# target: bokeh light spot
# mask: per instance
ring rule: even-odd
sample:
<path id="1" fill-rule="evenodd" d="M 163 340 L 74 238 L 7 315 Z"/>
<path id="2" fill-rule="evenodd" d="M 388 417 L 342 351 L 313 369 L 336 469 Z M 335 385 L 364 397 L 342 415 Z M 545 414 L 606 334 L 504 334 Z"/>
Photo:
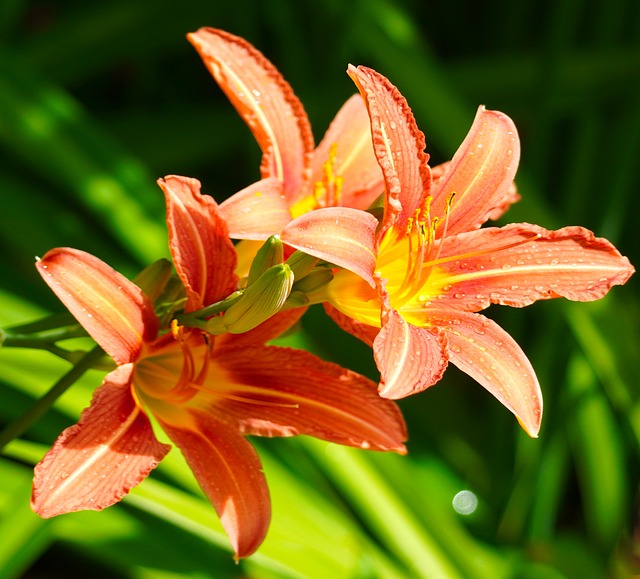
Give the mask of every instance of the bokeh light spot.
<path id="1" fill-rule="evenodd" d="M 472 492 L 468 490 L 464 490 L 457 493 L 454 497 L 452 503 L 454 510 L 458 513 L 464 515 L 470 515 L 476 510 L 478 503 L 477 496 Z"/>

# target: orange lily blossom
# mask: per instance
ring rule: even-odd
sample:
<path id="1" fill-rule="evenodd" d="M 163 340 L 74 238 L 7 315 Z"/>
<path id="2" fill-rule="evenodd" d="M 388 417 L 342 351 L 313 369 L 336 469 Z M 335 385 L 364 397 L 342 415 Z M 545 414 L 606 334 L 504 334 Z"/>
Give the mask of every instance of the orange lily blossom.
<path id="1" fill-rule="evenodd" d="M 516 127 L 506 115 L 480 107 L 468 135 L 450 163 L 430 172 L 424 139 L 404 98 L 386 78 L 369 68 L 350 66 L 348 72 L 361 92 L 369 112 L 375 152 L 385 179 L 384 214 L 371 249 L 375 262 L 370 276 L 358 276 L 347 270 L 338 271 L 322 297 L 330 304 L 327 309 L 337 323 L 372 346 L 381 377 L 380 395 L 396 400 L 423 390 L 440 380 L 449 361 L 474 378 L 514 413 L 529 435 L 537 437 L 542 413 L 542 397 L 534 369 L 516 342 L 493 321 L 477 313 L 493 303 L 521 307 L 540 299 L 563 297 L 582 302 L 602 298 L 613 285 L 625 283 L 635 270 L 626 257 L 621 256 L 612 244 L 581 227 L 567 227 L 553 232 L 527 222 L 480 229 L 486 220 L 500 217 L 517 196 L 512 184 L 521 151 Z M 299 247 L 319 233 L 314 225 L 298 232 L 289 230 L 288 244 Z"/>
<path id="2" fill-rule="evenodd" d="M 150 414 L 181 450 L 200 485 L 218 513 L 238 558 L 250 555 L 262 543 L 270 521 L 270 499 L 260 459 L 244 435 L 285 436 L 304 434 L 350 446 L 404 453 L 405 425 L 396 405 L 377 396 L 375 382 L 300 350 L 264 345 L 296 322 L 304 309 L 284 311 L 244 334 L 214 336 L 172 322 L 171 331 L 162 331 L 150 300 L 139 287 L 92 255 L 73 249 L 58 247 L 37 262 L 37 270 L 69 310 L 118 365 L 104 380 L 77 424 L 64 431 L 36 468 L 31 507 L 44 518 L 84 509 L 100 510 L 120 500 L 131 488 L 143 480 L 171 448 L 157 439 L 150 424 Z M 236 254 L 214 200 L 201 194 L 197 180 L 171 176 L 159 181 L 166 198 L 171 250 L 177 272 L 187 292 L 187 313 L 224 298 L 237 289 Z"/>
<path id="3" fill-rule="evenodd" d="M 232 196 L 220 205 L 220 210 L 226 221 L 232 238 L 246 240 L 263 240 L 277 233 L 286 244 L 289 227 L 300 230 L 305 227 L 311 211 L 315 225 L 321 224 L 323 236 L 306 241 L 305 248 L 314 250 L 314 255 L 337 265 L 351 268 L 363 276 L 373 263 L 366 249 L 373 238 L 377 221 L 372 215 L 355 209 L 367 209 L 384 190 L 383 177 L 373 151 L 368 114 L 361 97 L 357 94 L 348 99 L 339 111 L 319 145 L 315 148 L 310 122 L 301 103 L 277 69 L 254 47 L 242 38 L 214 28 L 202 28 L 188 36 L 216 81 L 252 131 L 263 153 L 261 168 L 262 179 Z M 242 260 L 244 252 L 249 256 L 255 251 L 256 245 L 244 242 L 238 250 Z"/>

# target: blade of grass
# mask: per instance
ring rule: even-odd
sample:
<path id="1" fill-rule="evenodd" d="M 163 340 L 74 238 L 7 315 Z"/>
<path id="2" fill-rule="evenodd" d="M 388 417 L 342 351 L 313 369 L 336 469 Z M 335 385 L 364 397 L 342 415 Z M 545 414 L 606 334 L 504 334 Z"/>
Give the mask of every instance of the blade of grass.
<path id="1" fill-rule="evenodd" d="M 454 579 L 462 576 L 455 563 L 448 558 L 430 531 L 419 522 L 386 481 L 372 466 L 362 452 L 309 439 L 305 444 L 316 460 L 323 465 L 350 502 L 358 511 L 382 543 L 387 545 L 406 566 L 412 575 L 433 579 Z"/>
<path id="2" fill-rule="evenodd" d="M 50 527 L 50 522 L 39 518 L 29 508 L 30 483 L 32 476 L 31 469 L 18 465 L 0 457 L 0 478 L 3 482 L 0 492 L 0 535 L 2 539 L 0 543 L 0 579 L 18 579 L 22 574 L 50 545 L 54 539 Z"/>
<path id="3" fill-rule="evenodd" d="M 572 410 L 567 416 L 567 432 L 575 460 L 583 503 L 585 521 L 590 534 L 606 552 L 610 552 L 619 538 L 631 508 L 624 453 L 624 443 L 609 404 L 596 383 L 596 378 L 588 361 L 581 355 L 575 355 L 569 362 L 567 385 L 567 405 Z"/>

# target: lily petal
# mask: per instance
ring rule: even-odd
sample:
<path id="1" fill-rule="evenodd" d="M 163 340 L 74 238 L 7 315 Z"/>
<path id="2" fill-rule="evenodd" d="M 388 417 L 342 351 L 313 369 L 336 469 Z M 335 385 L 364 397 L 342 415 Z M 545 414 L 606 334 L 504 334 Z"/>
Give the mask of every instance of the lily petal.
<path id="1" fill-rule="evenodd" d="M 170 248 L 178 274 L 185 286 L 188 297 L 187 311 L 196 310 L 225 298 L 236 289 L 236 278 L 233 272 L 236 265 L 236 255 L 233 245 L 228 236 L 226 224 L 215 201 L 209 196 L 200 194 L 200 182 L 195 179 L 177 176 L 168 176 L 157 181 L 165 194 Z"/>
<path id="2" fill-rule="evenodd" d="M 305 351 L 272 346 L 257 347 L 243 349 L 229 348 L 216 350 L 216 364 L 225 371 L 226 380 L 217 380 L 216 386 L 223 399 L 227 391 L 228 399 L 220 403 L 224 413 L 235 416 L 246 433 L 264 436 L 289 436 L 304 434 L 350 446 L 380 450 L 392 450 L 405 453 L 406 429 L 401 415 L 395 404 L 378 397 L 375 383 L 366 378 L 332 363 L 326 362 Z"/>
<path id="3" fill-rule="evenodd" d="M 160 420 L 163 429 L 181 450 L 202 489 L 214 506 L 238 558 L 249 556 L 258 548 L 264 539 L 269 525 L 271 513 L 269 493 L 259 457 L 249 442 L 232 427 L 215 419 L 213 415 L 190 410 L 188 422 L 179 426 Z"/>
<path id="4" fill-rule="evenodd" d="M 501 112 L 487 110 L 480 106 L 470 131 L 432 190 L 432 215 L 442 216 L 446 214 L 450 196 L 455 193 L 448 217 L 447 235 L 479 228 L 487 219 L 501 215 L 510 204 L 517 200 L 518 196 L 512 184 L 518 166 L 520 155 L 520 144 L 517 130 L 512 120 Z"/>
<path id="5" fill-rule="evenodd" d="M 556 231 L 550 231 L 536 225 L 524 224 L 511 224 L 501 228 L 486 228 L 445 238 L 440 260 L 447 260 L 438 265 L 424 289 L 425 294 L 444 294 L 447 300 L 439 300 L 439 305 L 469 311 L 478 311 L 493 303 L 518 307 L 526 306 L 537 300 L 563 297 L 578 301 L 589 301 L 602 298 L 612 286 L 624 284 L 634 271 L 628 259 L 622 256 L 610 242 L 581 227 L 566 227 Z"/>
<path id="6" fill-rule="evenodd" d="M 360 276 L 374 287 L 373 272 L 375 267 L 374 240 L 378 221 L 370 214 L 360 210 L 343 207 L 330 207 L 312 211 L 300 216 L 285 227 L 281 234 L 282 241 L 290 246 L 353 272 Z"/>
<path id="7" fill-rule="evenodd" d="M 125 364 L 107 375 L 102 385 L 96 390 L 90 406 L 82 412 L 79 422 L 64 431 L 40 463 L 36 466 L 32 498 L 32 508 L 36 513 L 45 518 L 80 510 L 100 510 L 117 502 L 133 487 L 140 483 L 167 453 L 171 447 L 157 441 L 148 418 L 135 402 L 130 390 L 133 364 Z"/>
<path id="8" fill-rule="evenodd" d="M 362 98 L 357 94 L 348 99 L 339 111 L 324 137 L 314 152 L 312 163 L 310 185 L 323 180 L 323 166 L 331 157 L 332 148 L 335 148 L 334 173 L 342 179 L 340 205 L 360 209 L 367 209 L 384 190 L 384 178 L 374 154 L 369 117 Z"/>
<path id="9" fill-rule="evenodd" d="M 287 199 L 293 203 L 301 191 L 314 143 L 307 115 L 291 88 L 274 66 L 257 50 L 243 39 L 223 31 L 211 28 L 202 28 L 187 36 L 220 86 L 251 130 L 263 153 L 261 170 L 263 177 L 274 177 L 283 182 Z"/>
<path id="10" fill-rule="evenodd" d="M 154 338 L 157 332 L 157 321 L 151 302 L 137 286 L 95 256 L 82 251 L 69 248 L 58 248 L 49 251 L 44 257 L 36 262 L 36 266 L 43 279 L 98 344 L 119 364 L 124 364 L 135 360 L 140 352 L 143 342 Z"/>
<path id="11" fill-rule="evenodd" d="M 537 437 L 542 415 L 542 397 L 539 384 L 530 362 L 512 337 L 493 321 L 479 314 L 450 310 L 437 310 L 429 308 L 431 323 L 442 328 L 448 337 L 450 362 L 478 382 L 514 414 L 527 433 L 533 437 Z"/>
<path id="12" fill-rule="evenodd" d="M 373 345 L 374 356 L 381 375 L 379 390 L 380 396 L 391 399 L 399 399 L 420 392 L 433 385 L 441 379 L 447 366 L 447 338 L 438 328 L 418 327 L 409 323 L 395 310 L 391 309 L 386 315 L 386 320 L 376 338 Z"/>
<path id="13" fill-rule="evenodd" d="M 220 212 L 227 223 L 230 238 L 239 239 L 264 240 L 270 236 L 281 231 L 292 219 L 288 203 L 283 193 L 283 183 L 275 178 L 266 178 L 249 186 L 230 197 L 219 206 Z"/>
<path id="14" fill-rule="evenodd" d="M 381 328 L 372 326 L 354 319 L 344 314 L 332 305 L 325 302 L 323 305 L 326 312 L 339 327 L 362 341 L 372 348 L 376 337 Z"/>
<path id="15" fill-rule="evenodd" d="M 389 227 L 394 226 L 400 231 L 406 230 L 408 220 L 429 192 L 431 181 L 430 171 L 427 162 L 429 157 L 425 152 L 425 139 L 423 134 L 418 128 L 413 115 L 405 99 L 396 88 L 383 76 L 371 69 L 361 66 L 356 67 L 349 65 L 348 73 L 357 85 L 369 111 L 374 151 L 384 176 L 386 192 L 384 221 L 378 234 L 380 240 Z"/>

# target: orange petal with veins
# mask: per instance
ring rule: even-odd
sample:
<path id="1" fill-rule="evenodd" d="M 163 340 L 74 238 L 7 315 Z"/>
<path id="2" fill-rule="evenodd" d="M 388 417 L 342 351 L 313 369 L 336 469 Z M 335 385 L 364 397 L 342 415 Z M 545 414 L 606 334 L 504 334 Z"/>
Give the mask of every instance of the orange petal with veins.
<path id="1" fill-rule="evenodd" d="M 342 206 L 366 210 L 384 191 L 384 178 L 374 154 L 369 117 L 362 98 L 357 94 L 348 99 L 339 111 L 313 155 L 310 182 L 311 189 L 306 194 L 313 194 L 314 183 L 323 181 L 323 166 L 331 157 L 331 147 L 335 147 L 335 157 L 333 171 L 342 181 L 341 193 L 339 203 Z"/>
<path id="2" fill-rule="evenodd" d="M 79 422 L 65 430 L 35 469 L 35 474 L 32 497 L 32 508 L 36 513 L 45 518 L 81 510 L 100 510 L 117 502 L 133 487 L 140 483 L 167 453 L 171 447 L 157 441 L 148 418 L 135 402 L 130 389 L 133 367 L 131 363 L 119 367 L 108 375 L 101 386 L 96 390 L 90 406 L 82 412 Z"/>
<path id="3" fill-rule="evenodd" d="M 266 178 L 251 185 L 233 195 L 220 205 L 220 211 L 228 225 L 230 238 L 238 239 L 264 240 L 272 235 L 280 232 L 292 219 L 288 203 L 284 195 L 282 182 L 274 178 Z"/>
<path id="4" fill-rule="evenodd" d="M 392 309 L 385 316 L 386 320 L 376 338 L 373 347 L 374 357 L 381 374 L 379 392 L 381 396 L 391 399 L 399 399 L 420 392 L 433 385 L 441 379 L 447 366 L 447 339 L 438 328 L 426 328 L 414 326 L 406 321 L 397 311 Z"/>
<path id="5" fill-rule="evenodd" d="M 425 152 L 425 139 L 423 134 L 418 128 L 410 108 L 405 99 L 396 88 L 383 76 L 371 69 L 361 66 L 356 67 L 349 65 L 348 73 L 359 89 L 369 112 L 374 150 L 384 177 L 385 185 L 385 216 L 377 239 L 382 237 L 389 227 L 393 226 L 403 232 L 407 227 L 407 223 L 430 190 L 431 178 L 428 163 L 428 156 Z"/>
<path id="6" fill-rule="evenodd" d="M 244 39 L 214 28 L 202 28 L 187 36 L 200 55 L 208 69 L 251 130 L 263 153 L 261 170 L 263 177 L 275 177 L 284 183 L 285 194 L 289 202 L 293 202 L 302 190 L 314 144 L 308 119 L 302 105 L 280 73 L 261 53 Z"/>
<path id="7" fill-rule="evenodd" d="M 379 397 L 375 382 L 333 363 L 326 362 L 305 351 L 272 346 L 255 346 L 241 350 L 229 347 L 215 351 L 216 364 L 225 371 L 226 381 L 216 381 L 221 395 L 220 409 L 225 415 L 234 416 L 245 433 L 264 436 L 292 436 L 302 434 L 349 446 L 379 450 L 390 450 L 405 453 L 406 427 L 396 404 Z"/>
<path id="8" fill-rule="evenodd" d="M 483 386 L 516 416 L 521 425 L 530 436 L 537 437 L 542 415 L 542 396 L 535 372 L 526 356 L 512 337 L 493 321 L 479 314 L 450 310 L 429 309 L 431 323 L 440 327 L 446 335 L 449 344 L 448 349 L 451 362 Z"/>
<path id="9" fill-rule="evenodd" d="M 214 418 L 212 414 L 195 411 L 190 411 L 184 424 L 176 425 L 160 420 L 162 427 L 181 450 L 202 489 L 214 506 L 238 558 L 249 556 L 258 548 L 264 539 L 269 525 L 271 513 L 269 493 L 259 457 L 249 442 L 231 426 Z"/>
<path id="10" fill-rule="evenodd" d="M 375 233 L 378 222 L 371 214 L 360 210 L 343 207 L 330 207 L 312 211 L 301 216 L 291 222 L 281 233 L 281 241 L 308 254 L 349 270 L 360 276 L 374 287 L 373 275 L 375 264 L 374 243 Z"/>
<path id="11" fill-rule="evenodd" d="M 520 144 L 517 130 L 512 120 L 502 112 L 486 110 L 482 105 L 478 110 L 471 129 L 451 161 L 446 166 L 444 172 L 432 189 L 433 202 L 431 207 L 432 215 L 442 218 L 446 214 L 449 197 L 455 192 L 448 219 L 447 235 L 477 229 L 490 218 L 495 218 L 503 213 L 509 205 L 518 200 L 518 194 L 512 186 L 520 158 Z"/>
<path id="12" fill-rule="evenodd" d="M 135 360 L 140 352 L 143 342 L 153 339 L 157 331 L 157 321 L 151 302 L 137 286 L 95 256 L 82 251 L 69 248 L 58 248 L 49 251 L 44 257 L 36 262 L 36 267 L 45 281 L 96 342 L 119 364 L 127 363 Z"/>
<path id="13" fill-rule="evenodd" d="M 225 298 L 236 289 L 236 278 L 234 272 L 236 265 L 236 252 L 229 238 L 226 224 L 215 201 L 209 196 L 200 194 L 200 182 L 195 179 L 177 176 L 168 176 L 157 181 L 165 194 L 170 248 L 178 274 L 185 286 L 188 296 L 187 311 L 196 310 Z"/>

